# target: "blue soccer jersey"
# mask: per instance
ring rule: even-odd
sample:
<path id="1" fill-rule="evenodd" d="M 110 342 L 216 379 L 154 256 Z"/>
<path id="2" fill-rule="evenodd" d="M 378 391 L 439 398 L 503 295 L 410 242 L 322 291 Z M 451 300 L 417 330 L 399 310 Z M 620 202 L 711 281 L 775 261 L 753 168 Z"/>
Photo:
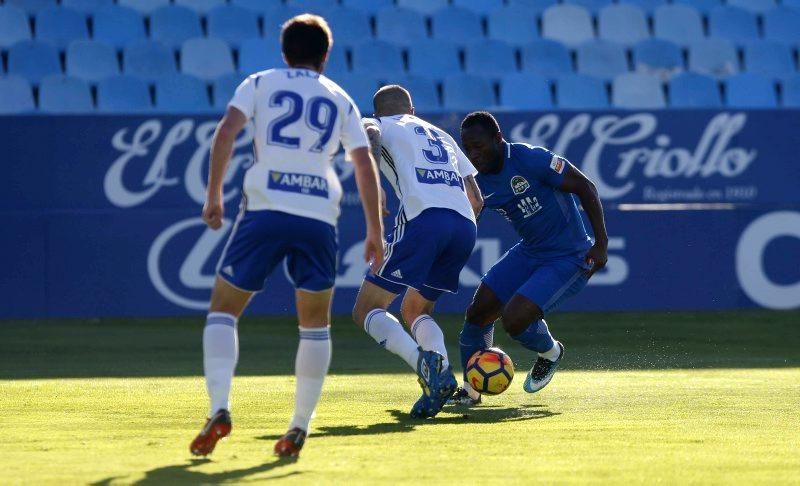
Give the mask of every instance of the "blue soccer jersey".
<path id="1" fill-rule="evenodd" d="M 570 255 L 588 250 L 591 246 L 591 240 L 584 226 L 574 195 L 558 190 L 566 172 L 567 161 L 544 148 L 521 143 L 507 143 L 505 160 L 501 171 L 496 174 L 477 174 L 476 179 L 484 197 L 484 206 L 498 212 L 508 220 L 522 239 L 520 244 L 536 258 L 546 258 Z"/>

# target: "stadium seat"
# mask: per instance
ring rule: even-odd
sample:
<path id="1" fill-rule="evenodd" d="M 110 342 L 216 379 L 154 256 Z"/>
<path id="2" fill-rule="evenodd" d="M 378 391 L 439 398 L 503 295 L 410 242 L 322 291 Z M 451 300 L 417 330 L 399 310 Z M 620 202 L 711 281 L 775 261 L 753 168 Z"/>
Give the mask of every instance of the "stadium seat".
<path id="1" fill-rule="evenodd" d="M 230 48 L 223 40 L 208 38 L 198 38 L 185 41 L 181 48 L 181 72 L 206 80 L 210 80 L 235 72 L 233 58 Z"/>
<path id="2" fill-rule="evenodd" d="M 384 41 L 372 41 L 360 44 L 354 47 L 352 53 L 352 71 L 359 73 L 370 74 L 374 76 L 385 76 L 400 75 L 405 71 L 403 63 L 402 53 L 399 47 Z"/>
<path id="3" fill-rule="evenodd" d="M 558 3 L 558 0 L 507 0 L 507 6 L 510 8 L 521 8 L 529 10 L 532 14 L 539 15 L 547 8 Z"/>
<path id="4" fill-rule="evenodd" d="M 633 57 L 634 69 L 639 72 L 644 72 L 658 75 L 664 79 L 683 69 L 683 59 L 681 49 L 676 45 L 668 41 L 659 39 L 649 39 L 640 42 L 633 47 Z"/>
<path id="5" fill-rule="evenodd" d="M 609 104 L 608 95 L 604 82 L 596 78 L 580 75 L 565 75 L 558 79 L 556 85 L 556 97 L 558 109 L 601 109 L 608 108 Z"/>
<path id="6" fill-rule="evenodd" d="M 334 33 L 335 40 L 334 45 L 350 47 L 369 39 L 372 38 L 372 29 L 369 18 L 366 14 L 360 11 L 344 8 L 340 8 L 334 10 L 325 17 Z"/>
<path id="7" fill-rule="evenodd" d="M 20 8 L 3 4 L 0 8 L 0 48 L 7 48 L 16 43 L 22 41 L 27 41 L 31 39 L 31 28 L 26 13 Z"/>
<path id="8" fill-rule="evenodd" d="M 369 73 L 351 73 L 340 75 L 333 80 L 349 94 L 363 115 L 368 116 L 374 112 L 372 101 L 374 95 L 379 86 L 379 82 L 377 78 Z"/>
<path id="9" fill-rule="evenodd" d="M 258 38 L 243 40 L 239 52 L 239 72 L 246 76 L 250 74 L 268 69 L 284 67 L 285 63 L 283 61 L 279 43 L 274 40 L 270 40 Z"/>
<path id="10" fill-rule="evenodd" d="M 198 78 L 185 74 L 177 74 L 163 77 L 155 83 L 155 106 L 157 111 L 168 112 L 179 112 L 194 113 L 211 111 L 210 103 L 206 84 Z"/>
<path id="11" fill-rule="evenodd" d="M 158 9 L 153 12 L 150 17 L 150 35 L 151 39 L 162 43 L 170 49 L 176 49 L 180 47 L 184 41 L 189 39 L 203 36 L 200 19 L 197 13 L 185 7 L 169 5 Z"/>
<path id="12" fill-rule="evenodd" d="M 538 74 L 550 79 L 573 72 L 572 62 L 570 54 L 566 47 L 560 43 L 555 41 L 543 39 L 529 44 L 522 48 L 522 70 L 527 73 L 531 73 Z"/>
<path id="13" fill-rule="evenodd" d="M 457 111 L 470 111 L 478 109 L 488 109 L 496 105 L 494 91 L 492 85 L 487 79 L 466 74 L 457 74 L 446 77 L 443 83 L 443 105 L 445 109 Z"/>
<path id="14" fill-rule="evenodd" d="M 759 35 L 757 20 L 756 15 L 736 7 L 719 6 L 713 8 L 710 13 L 708 18 L 709 24 L 709 36 L 727 39 L 737 44 L 742 44 L 757 39 Z"/>
<path id="15" fill-rule="evenodd" d="M 725 82 L 726 92 L 726 106 L 733 108 L 773 108 L 777 107 L 777 97 L 774 82 L 768 78 L 752 73 L 742 73 L 727 78 Z"/>
<path id="16" fill-rule="evenodd" d="M 13 114 L 17 114 L 35 111 L 32 89 L 28 81 L 19 76 L 8 76 L 4 77 L 0 77 L 0 114 L 4 115 Z"/>
<path id="17" fill-rule="evenodd" d="M 714 76 L 727 76 L 735 73 L 739 71 L 737 50 L 731 41 L 717 38 L 710 38 L 692 42 L 689 47 L 688 54 L 688 66 L 691 71 Z"/>
<path id="18" fill-rule="evenodd" d="M 335 42 L 333 48 L 331 49 L 327 63 L 325 67 L 325 74 L 329 76 L 350 72 L 347 60 L 346 49 Z"/>
<path id="19" fill-rule="evenodd" d="M 259 15 L 262 15 L 267 12 L 273 9 L 277 6 L 284 7 L 284 5 L 280 3 L 276 2 L 267 2 L 263 0 L 231 0 L 231 4 L 235 6 L 247 9 Z"/>
<path id="20" fill-rule="evenodd" d="M 584 42 L 594 39 L 594 32 L 591 15 L 588 10 L 582 7 L 574 5 L 554 5 L 545 10 L 542 17 L 542 36 L 545 38 L 555 40 L 571 47 L 574 47 Z"/>
<path id="21" fill-rule="evenodd" d="M 444 42 L 427 39 L 415 42 L 410 47 L 408 51 L 409 73 L 413 75 L 435 79 L 442 79 L 447 76 L 461 71 L 458 49 L 451 44 Z"/>
<path id="22" fill-rule="evenodd" d="M 177 72 L 175 58 L 173 52 L 161 43 L 154 41 L 143 40 L 126 45 L 123 51 L 123 70 L 124 74 L 137 77 L 147 82 L 154 82 L 164 76 L 175 74 Z"/>
<path id="23" fill-rule="evenodd" d="M 781 3 L 782 6 L 792 8 L 796 10 L 800 10 L 800 0 L 782 0 Z"/>
<path id="24" fill-rule="evenodd" d="M 790 45 L 800 45 L 800 10 L 785 7 L 781 7 L 769 11 L 763 14 L 764 28 L 764 35 L 765 39 L 783 43 Z"/>
<path id="25" fill-rule="evenodd" d="M 630 46 L 650 37 L 646 17 L 643 10 L 635 6 L 627 4 L 617 4 L 603 7 L 598 14 L 598 37 L 602 39 L 626 46 Z"/>
<path id="26" fill-rule="evenodd" d="M 703 26 L 701 17 L 697 9 L 684 5 L 664 5 L 657 8 L 654 14 L 654 37 L 667 40 L 681 46 L 687 46 L 692 42 L 700 40 L 704 38 Z"/>
<path id="27" fill-rule="evenodd" d="M 138 78 L 130 76 L 114 76 L 99 82 L 97 88 L 97 108 L 99 112 L 110 113 L 136 113 L 152 111 L 152 106 L 149 88 L 146 82 Z"/>
<path id="28" fill-rule="evenodd" d="M 625 49 L 621 45 L 605 41 L 597 40 L 582 44 L 576 49 L 577 73 L 604 79 L 610 79 L 618 75 L 629 71 Z"/>
<path id="29" fill-rule="evenodd" d="M 374 15 L 381 10 L 393 6 L 393 0 L 342 0 L 342 5 L 345 7 L 350 8 Z"/>
<path id="30" fill-rule="evenodd" d="M 338 7 L 338 2 L 329 0 L 286 0 L 286 5 L 293 8 L 296 8 L 305 12 L 309 12 L 326 16 L 328 12 Z"/>
<path id="31" fill-rule="evenodd" d="M 206 14 L 215 8 L 227 4 L 226 0 L 174 0 L 175 5 L 184 6 L 193 10 L 202 15 Z"/>
<path id="32" fill-rule="evenodd" d="M 250 38 L 256 38 L 260 36 L 257 15 L 251 11 L 244 8 L 230 5 L 223 5 L 215 8 L 208 12 L 207 19 L 207 26 L 208 36 L 222 39 L 235 48 L 238 48 L 243 40 Z"/>
<path id="33" fill-rule="evenodd" d="M 653 13 L 656 8 L 664 4 L 664 0 L 622 0 L 618 3 L 625 5 L 632 5 L 637 7 L 649 15 Z"/>
<path id="34" fill-rule="evenodd" d="M 32 16 L 36 14 L 40 11 L 57 5 L 57 0 L 5 0 L 5 5 L 20 8 L 27 14 Z"/>
<path id="35" fill-rule="evenodd" d="M 120 73 L 119 64 L 116 51 L 112 45 L 104 42 L 80 40 L 69 43 L 66 53 L 66 74 L 93 83 Z"/>
<path id="36" fill-rule="evenodd" d="M 458 8 L 462 8 L 473 12 L 479 15 L 484 16 L 499 8 L 503 8 L 503 0 L 452 0 L 453 6 Z"/>
<path id="37" fill-rule="evenodd" d="M 89 85 L 87 82 L 76 78 L 59 75 L 52 75 L 42 79 L 39 91 L 39 108 L 41 112 L 61 114 L 80 113 L 90 113 L 94 111 L 94 107 Z"/>
<path id="38" fill-rule="evenodd" d="M 117 0 L 119 5 L 131 8 L 138 11 L 143 14 L 148 15 L 160 8 L 164 7 L 170 4 L 170 0 Z"/>
<path id="39" fill-rule="evenodd" d="M 449 8 L 441 11 L 431 19 L 431 23 L 432 37 L 440 41 L 444 41 L 459 45 L 466 45 L 484 40 L 483 29 L 480 18 L 476 13 L 462 8 Z"/>
<path id="40" fill-rule="evenodd" d="M 146 39 L 144 19 L 140 13 L 132 9 L 118 6 L 110 6 L 97 10 L 93 16 L 93 39 L 97 41 L 102 41 L 110 44 L 116 48 L 122 48 L 128 43 L 134 41 Z"/>
<path id="41" fill-rule="evenodd" d="M 790 75 L 796 72 L 795 64 L 791 49 L 787 46 L 776 42 L 766 41 L 758 41 L 747 44 L 744 50 L 744 65 L 749 73 L 750 72 L 773 78 L 778 78 Z"/>
<path id="42" fill-rule="evenodd" d="M 612 85 L 612 105 L 617 108 L 630 109 L 660 109 L 666 107 L 666 101 L 662 84 L 659 78 L 651 74 L 639 73 L 624 73 L 614 78 Z"/>
<path id="43" fill-rule="evenodd" d="M 392 84 L 399 84 L 410 92 L 412 99 L 412 103 L 416 111 L 422 113 L 429 113 L 442 110 L 435 80 L 417 76 L 406 76 L 397 79 L 387 80 Z"/>
<path id="44" fill-rule="evenodd" d="M 272 38 L 279 39 L 281 27 L 285 21 L 294 16 L 303 13 L 303 11 L 295 8 L 284 5 L 276 5 L 270 3 L 271 7 L 263 10 L 261 14 L 263 19 L 263 34 L 265 38 Z"/>
<path id="45" fill-rule="evenodd" d="M 398 7 L 416 11 L 424 15 L 429 16 L 434 13 L 439 9 L 447 7 L 449 4 L 448 0 L 397 0 L 397 5 Z"/>
<path id="46" fill-rule="evenodd" d="M 564 3 L 569 4 L 577 5 L 587 9 L 594 14 L 598 12 L 603 8 L 612 4 L 611 0 L 565 0 Z"/>
<path id="47" fill-rule="evenodd" d="M 553 108 L 553 103 L 550 82 L 543 76 L 526 73 L 518 73 L 504 77 L 500 82 L 499 99 L 501 107 L 522 110 L 544 110 Z"/>
<path id="48" fill-rule="evenodd" d="M 471 75 L 485 77 L 497 80 L 505 76 L 518 72 L 515 51 L 511 46 L 501 41 L 493 40 L 486 40 L 481 43 L 472 44 L 466 47 L 465 52 L 465 72 Z"/>
<path id="49" fill-rule="evenodd" d="M 795 74 L 795 75 L 785 78 L 782 84 L 782 106 L 788 108 L 800 108 L 800 74 Z"/>
<path id="50" fill-rule="evenodd" d="M 38 84 L 44 76 L 62 74 L 61 64 L 58 51 L 52 45 L 41 42 L 31 41 L 22 41 L 12 46 L 8 51 L 8 73 L 19 76 L 34 84 Z"/>
<path id="51" fill-rule="evenodd" d="M 722 101 L 719 83 L 715 78 L 695 73 L 688 72 L 677 75 L 669 81 L 670 105 L 673 108 L 718 108 L 722 107 Z"/>
<path id="52" fill-rule="evenodd" d="M 223 76 L 215 80 L 212 85 L 212 97 L 213 101 L 212 106 L 219 109 L 225 109 L 232 98 L 236 89 L 241 83 L 245 77 L 239 74 L 232 74 Z"/>
<path id="53" fill-rule="evenodd" d="M 62 0 L 61 5 L 78 11 L 90 16 L 100 10 L 114 5 L 114 0 Z"/>
<path id="54" fill-rule="evenodd" d="M 512 45 L 522 45 L 537 40 L 539 37 L 536 14 L 529 9 L 518 7 L 508 7 L 495 10 L 489 15 L 487 24 L 488 28 L 488 37 L 491 39 L 502 41 Z"/>
<path id="55" fill-rule="evenodd" d="M 682 5 L 691 7 L 697 10 L 703 14 L 709 13 L 712 9 L 721 5 L 724 3 L 722 0 L 673 0 L 674 4 Z"/>
<path id="56" fill-rule="evenodd" d="M 400 46 L 407 46 L 413 41 L 428 37 L 425 19 L 420 13 L 412 10 L 396 8 L 389 8 L 381 11 L 376 16 L 375 21 L 377 38 L 384 41 Z"/>
<path id="57" fill-rule="evenodd" d="M 727 0 L 728 5 L 741 8 L 754 13 L 764 13 L 777 6 L 775 0 Z"/>
<path id="58" fill-rule="evenodd" d="M 74 40 L 89 39 L 89 34 L 87 20 L 85 15 L 75 10 L 64 7 L 48 7 L 40 11 L 36 15 L 36 40 L 50 43 L 60 49 L 66 48 L 67 44 Z"/>

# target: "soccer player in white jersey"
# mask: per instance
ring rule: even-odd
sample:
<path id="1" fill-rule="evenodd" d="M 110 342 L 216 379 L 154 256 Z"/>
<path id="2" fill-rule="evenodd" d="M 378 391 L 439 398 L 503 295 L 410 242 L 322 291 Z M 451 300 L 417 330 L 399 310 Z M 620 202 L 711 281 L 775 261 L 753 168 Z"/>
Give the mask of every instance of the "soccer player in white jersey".
<path id="1" fill-rule="evenodd" d="M 366 218 L 365 258 L 378 268 L 384 259 L 378 176 L 358 110 L 346 92 L 322 74 L 332 41 L 330 29 L 323 18 L 306 14 L 288 20 L 281 31 L 282 52 L 288 68 L 268 70 L 251 75 L 238 87 L 212 140 L 209 183 L 202 219 L 214 230 L 223 224 L 223 181 L 237 134 L 251 118 L 255 124 L 255 162 L 245 175 L 241 209 L 221 258 L 203 336 L 204 366 L 211 416 L 189 448 L 194 455 L 209 455 L 219 439 L 231 433 L 229 392 L 238 357 L 237 321 L 254 293 L 262 290 L 267 276 L 283 259 L 294 284 L 300 336 L 295 365 L 296 379 L 296 408 L 287 433 L 276 443 L 274 450 L 280 456 L 296 456 L 303 446 L 331 359 L 330 308 L 336 272 L 337 246 L 336 226 L 342 189 L 331 162 L 341 142 L 355 166 L 355 175 Z"/>
<path id="2" fill-rule="evenodd" d="M 359 292 L 353 312 L 354 321 L 382 346 L 401 357 L 417 373 L 424 393 L 411 409 L 411 416 L 422 418 L 435 416 L 456 388 L 456 382 L 448 360 L 442 331 L 431 316 L 436 300 L 445 292 L 456 293 L 461 271 L 472 253 L 476 238 L 476 217 L 482 206 L 482 197 L 474 179 L 475 169 L 450 136 L 443 130 L 415 116 L 411 98 L 405 89 L 395 84 L 380 89 L 374 96 L 375 119 L 365 119 L 373 155 L 380 162 L 381 171 L 393 187 L 401 203 L 396 216 L 395 227 L 389 236 L 384 263 L 366 276 Z M 399 294 L 404 292 L 400 313 L 411 334 L 406 333 L 398 319 L 386 310 Z"/>

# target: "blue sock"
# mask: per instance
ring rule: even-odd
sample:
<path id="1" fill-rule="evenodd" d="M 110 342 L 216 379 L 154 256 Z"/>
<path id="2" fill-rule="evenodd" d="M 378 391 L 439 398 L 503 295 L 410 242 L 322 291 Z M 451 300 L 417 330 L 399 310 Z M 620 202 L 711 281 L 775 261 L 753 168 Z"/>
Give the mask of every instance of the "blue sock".
<path id="1" fill-rule="evenodd" d="M 494 323 L 482 327 L 465 321 L 463 328 L 459 336 L 460 353 L 462 369 L 466 380 L 465 374 L 467 362 L 474 353 L 480 350 L 493 346 L 493 337 Z"/>
<path id="2" fill-rule="evenodd" d="M 555 344 L 545 320 L 539 320 L 529 325 L 525 331 L 518 335 L 511 337 L 527 349 L 542 353 L 546 352 L 552 349 Z"/>

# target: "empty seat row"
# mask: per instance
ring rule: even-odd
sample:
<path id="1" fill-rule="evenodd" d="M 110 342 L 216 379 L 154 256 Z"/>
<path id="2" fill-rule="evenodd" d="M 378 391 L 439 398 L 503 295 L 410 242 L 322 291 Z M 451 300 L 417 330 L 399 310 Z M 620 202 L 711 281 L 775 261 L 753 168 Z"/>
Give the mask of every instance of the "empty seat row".
<path id="1" fill-rule="evenodd" d="M 131 76 L 113 76 L 100 81 L 96 88 L 96 111 L 114 113 L 136 113 L 149 111 L 191 113 L 218 111 L 226 106 L 241 79 L 238 75 L 220 78 L 213 83 L 209 93 L 208 85 L 200 79 L 185 74 L 176 74 L 159 79 L 155 84 L 152 95 L 149 85 L 142 80 Z M 84 113 L 93 112 L 95 108 L 91 87 L 86 81 L 70 76 L 53 75 L 43 78 L 38 89 L 39 111 L 50 113 Z M 0 79 L 0 113 L 18 113 L 35 111 L 31 86 L 21 77 L 10 76 Z"/>
<path id="2" fill-rule="evenodd" d="M 371 97 L 377 87 L 387 82 L 400 83 L 409 89 L 419 112 L 445 110 L 466 111 L 478 108 L 500 108 L 529 110 L 560 109 L 605 109 L 612 107 L 627 109 L 694 108 L 719 108 L 723 106 L 723 85 L 725 106 L 739 108 L 769 108 L 778 106 L 778 92 L 774 83 L 766 78 L 747 73 L 731 77 L 722 85 L 713 78 L 694 73 L 684 73 L 672 79 L 666 86 L 656 77 L 640 73 L 626 73 L 615 78 L 609 86 L 599 79 L 580 75 L 568 75 L 551 84 L 544 76 L 518 75 L 504 79 L 496 88 L 486 79 L 463 74 L 446 77 L 441 86 L 441 97 L 437 84 L 427 78 L 405 77 L 387 79 L 349 75 L 337 80 L 353 97 L 365 113 L 371 113 Z M 152 88 L 142 80 L 129 76 L 114 76 L 99 82 L 96 87 L 96 105 L 89 83 L 76 78 L 58 75 L 45 77 L 38 89 L 39 111 L 52 113 L 85 113 L 95 111 L 114 113 L 132 113 L 153 111 L 197 113 L 222 110 L 228 102 L 240 80 L 236 75 L 219 78 L 210 87 L 200 79 L 180 73 L 160 79 Z M 22 113 L 35 111 L 31 86 L 22 78 L 12 76 L 0 79 L 0 113 Z M 780 88 L 782 106 L 800 108 L 800 74 L 784 80 Z"/>

